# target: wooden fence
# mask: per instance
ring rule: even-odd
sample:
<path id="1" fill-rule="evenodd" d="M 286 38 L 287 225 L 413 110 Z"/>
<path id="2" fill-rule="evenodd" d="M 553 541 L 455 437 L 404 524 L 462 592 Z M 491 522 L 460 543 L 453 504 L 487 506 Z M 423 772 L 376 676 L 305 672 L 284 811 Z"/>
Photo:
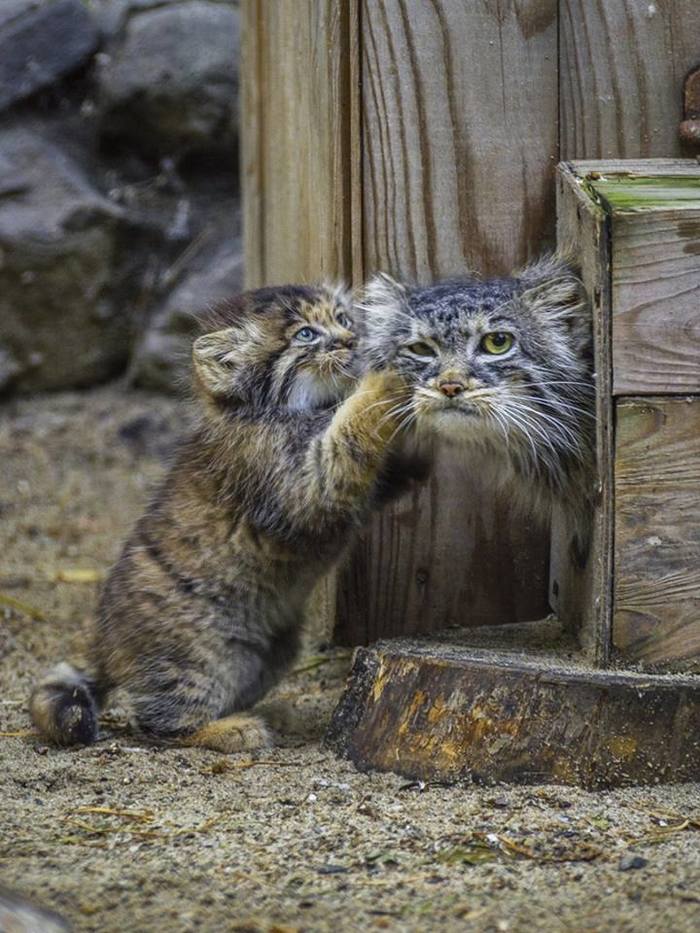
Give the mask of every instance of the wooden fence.
<path id="1" fill-rule="evenodd" d="M 358 283 L 377 269 L 421 281 L 473 270 L 486 274 L 505 274 L 554 242 L 554 168 L 561 159 L 653 157 L 683 155 L 678 137 L 683 77 L 700 59 L 700 18 L 697 0 L 295 0 L 241 0 L 244 15 L 242 89 L 243 123 L 242 172 L 245 208 L 246 265 L 248 286 L 335 277 Z M 324 612 L 335 616 L 337 639 L 355 644 L 384 635 L 443 627 L 533 619 L 548 614 L 549 535 L 518 519 L 460 464 L 442 450 L 436 472 L 421 493 L 382 513 L 358 543 Z"/>

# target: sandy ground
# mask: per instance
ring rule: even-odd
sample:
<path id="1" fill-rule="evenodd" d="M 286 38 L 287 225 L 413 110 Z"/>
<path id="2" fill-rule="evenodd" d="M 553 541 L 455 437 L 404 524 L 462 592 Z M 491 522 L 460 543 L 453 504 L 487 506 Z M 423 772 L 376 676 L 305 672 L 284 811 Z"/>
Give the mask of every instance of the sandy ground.
<path id="1" fill-rule="evenodd" d="M 700 784 L 591 793 L 564 787 L 529 788 L 415 785 L 395 775 L 361 774 L 323 748 L 319 740 L 348 668 L 347 654 L 312 650 L 281 686 L 275 703 L 296 712 L 297 732 L 281 739 L 280 747 L 257 756 L 225 757 L 201 750 L 156 750 L 138 746 L 117 710 L 106 715 L 103 741 L 91 748 L 71 751 L 48 749 L 31 732 L 24 704 L 32 681 L 47 664 L 79 653 L 99 582 L 159 473 L 182 414 L 175 402 L 112 387 L 88 394 L 72 393 L 4 405 L 0 426 L 0 680 L 0 883 L 59 912 L 77 930 L 114 931 L 343 931 L 356 929 L 514 931 L 695 931 L 700 929 Z"/>

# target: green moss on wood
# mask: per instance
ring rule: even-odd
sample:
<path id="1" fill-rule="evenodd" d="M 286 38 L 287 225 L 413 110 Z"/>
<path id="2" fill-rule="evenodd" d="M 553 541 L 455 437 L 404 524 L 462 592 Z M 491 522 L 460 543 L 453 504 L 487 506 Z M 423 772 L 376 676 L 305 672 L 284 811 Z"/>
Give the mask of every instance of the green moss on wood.
<path id="1" fill-rule="evenodd" d="M 700 210 L 700 168 L 697 176 L 642 176 L 626 174 L 617 174 L 603 175 L 591 174 L 582 179 L 582 184 L 592 198 L 610 213 L 666 209 L 678 210 L 695 209 Z"/>

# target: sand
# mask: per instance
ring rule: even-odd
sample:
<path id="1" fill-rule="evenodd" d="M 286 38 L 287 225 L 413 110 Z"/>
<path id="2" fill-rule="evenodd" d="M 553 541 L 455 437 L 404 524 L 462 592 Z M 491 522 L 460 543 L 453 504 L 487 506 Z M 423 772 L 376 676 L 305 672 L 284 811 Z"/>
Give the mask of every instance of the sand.
<path id="1" fill-rule="evenodd" d="M 292 728 L 275 748 L 256 755 L 222 756 L 204 750 L 158 750 L 138 744 L 117 708 L 105 716 L 102 741 L 88 749 L 55 751 L 33 735 L 24 704 L 34 678 L 55 660 L 79 655 L 99 584 L 131 522 L 137 517 L 182 421 L 181 404 L 158 396 L 130 392 L 118 385 L 87 393 L 68 393 L 4 404 L 0 422 L 0 775 L 0 884 L 60 913 L 76 931 L 354 931 L 359 929 L 513 931 L 695 931 L 700 929 L 700 785 L 661 786 L 592 793 L 569 787 L 422 786 L 391 774 L 363 774 L 322 747 L 321 737 L 349 664 L 348 652 L 310 648 L 272 698 L 277 710 L 288 710 Z"/>

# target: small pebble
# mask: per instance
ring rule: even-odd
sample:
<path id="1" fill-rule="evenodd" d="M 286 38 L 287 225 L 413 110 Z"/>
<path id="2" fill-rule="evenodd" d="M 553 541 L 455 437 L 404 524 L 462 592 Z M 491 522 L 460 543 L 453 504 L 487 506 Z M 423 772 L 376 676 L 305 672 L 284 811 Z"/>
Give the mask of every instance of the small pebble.
<path id="1" fill-rule="evenodd" d="M 630 853 L 625 853 L 620 859 L 618 867 L 620 871 L 626 871 L 640 869 L 644 867 L 648 864 L 648 860 L 641 856 Z"/>

